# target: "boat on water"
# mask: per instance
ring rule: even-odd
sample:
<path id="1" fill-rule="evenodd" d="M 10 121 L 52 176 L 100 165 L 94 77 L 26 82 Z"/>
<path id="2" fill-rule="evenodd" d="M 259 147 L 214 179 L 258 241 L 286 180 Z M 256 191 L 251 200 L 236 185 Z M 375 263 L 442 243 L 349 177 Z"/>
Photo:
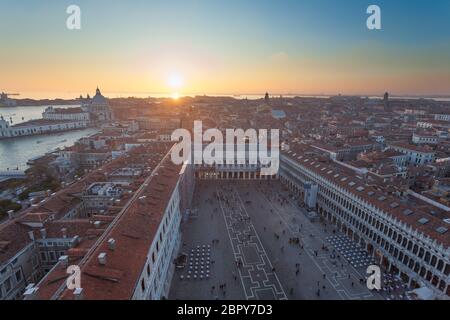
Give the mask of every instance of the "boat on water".
<path id="1" fill-rule="evenodd" d="M 43 142 L 42 140 L 35 141 L 37 142 L 35 143 L 39 144 Z"/>
<path id="2" fill-rule="evenodd" d="M 44 156 L 40 155 L 41 156 L 37 156 L 32 158 L 28 160 L 26 164 L 31 166 L 32 165 L 33 165 L 39 160 L 45 157 L 45 154 Z"/>

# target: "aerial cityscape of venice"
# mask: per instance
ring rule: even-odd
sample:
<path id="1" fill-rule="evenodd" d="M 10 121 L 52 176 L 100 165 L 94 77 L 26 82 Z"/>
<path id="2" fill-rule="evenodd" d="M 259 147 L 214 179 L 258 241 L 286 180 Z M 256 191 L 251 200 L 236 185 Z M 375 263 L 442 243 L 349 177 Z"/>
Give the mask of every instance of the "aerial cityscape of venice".
<path id="1" fill-rule="evenodd" d="M 146 0 L 113 1 L 101 0 L 1 0 L 0 9 L 0 300 L 165 300 L 184 302 L 174 314 L 208 319 L 215 314 L 271 316 L 277 303 L 308 301 L 372 300 L 389 301 L 450 300 L 450 1 L 279 0 Z M 228 301 L 223 310 L 191 304 L 195 301 L 211 302 Z"/>

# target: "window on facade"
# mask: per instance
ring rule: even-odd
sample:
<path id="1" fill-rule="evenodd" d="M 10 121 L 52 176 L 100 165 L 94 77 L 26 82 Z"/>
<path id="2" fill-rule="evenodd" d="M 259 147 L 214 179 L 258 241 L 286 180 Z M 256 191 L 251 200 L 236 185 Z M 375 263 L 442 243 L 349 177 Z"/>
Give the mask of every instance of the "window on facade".
<path id="1" fill-rule="evenodd" d="M 52 261 L 56 260 L 55 252 L 54 251 L 50 251 L 49 254 L 49 260 Z"/>
<path id="2" fill-rule="evenodd" d="M 443 262 L 440 258 L 439 260 L 436 268 L 439 270 L 442 270 L 443 266 Z"/>
<path id="3" fill-rule="evenodd" d="M 450 273 L 450 264 L 446 264 L 445 271 L 444 269 L 444 273 L 447 277 Z"/>
<path id="4" fill-rule="evenodd" d="M 4 285 L 6 293 L 9 293 L 10 292 L 12 288 L 11 277 L 9 277 L 4 283 Z"/>
<path id="5" fill-rule="evenodd" d="M 407 265 L 409 261 L 409 258 L 406 254 L 404 257 L 404 264 Z"/>
<path id="6" fill-rule="evenodd" d="M 18 270 L 15 274 L 16 280 L 18 283 L 21 282 L 22 278 L 22 274 L 21 270 Z"/>
<path id="7" fill-rule="evenodd" d="M 411 251 L 412 247 L 412 245 L 413 245 L 411 241 L 408 241 L 407 246 L 407 250 Z"/>
<path id="8" fill-rule="evenodd" d="M 432 266 L 435 266 L 437 260 L 436 256 L 432 256 L 431 263 Z"/>
<path id="9" fill-rule="evenodd" d="M 32 265 L 34 269 L 38 264 L 38 260 L 37 256 L 33 256 L 32 261 Z"/>
<path id="10" fill-rule="evenodd" d="M 426 252 L 425 256 L 425 260 L 428 264 L 430 260 L 430 258 L 431 256 L 429 252 Z"/>
<path id="11" fill-rule="evenodd" d="M 424 249 L 423 248 L 419 248 L 419 250 L 418 257 L 421 258 L 423 257 L 424 253 Z"/>

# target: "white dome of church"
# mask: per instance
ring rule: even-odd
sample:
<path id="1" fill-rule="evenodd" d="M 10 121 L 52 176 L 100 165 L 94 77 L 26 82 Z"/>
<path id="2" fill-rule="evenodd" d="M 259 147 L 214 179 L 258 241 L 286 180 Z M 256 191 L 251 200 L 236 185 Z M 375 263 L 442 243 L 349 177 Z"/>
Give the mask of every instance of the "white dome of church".
<path id="1" fill-rule="evenodd" d="M 101 93 L 99 88 L 97 87 L 95 96 L 92 99 L 92 104 L 101 105 L 105 105 L 107 104 L 107 100 Z"/>
<path id="2" fill-rule="evenodd" d="M 91 99 L 84 101 L 82 105 L 82 109 L 88 111 L 93 120 L 93 121 L 102 122 L 109 121 L 113 119 L 113 115 L 111 110 L 109 106 L 108 99 L 104 97 L 101 93 L 100 89 L 97 87 L 95 96 Z"/>

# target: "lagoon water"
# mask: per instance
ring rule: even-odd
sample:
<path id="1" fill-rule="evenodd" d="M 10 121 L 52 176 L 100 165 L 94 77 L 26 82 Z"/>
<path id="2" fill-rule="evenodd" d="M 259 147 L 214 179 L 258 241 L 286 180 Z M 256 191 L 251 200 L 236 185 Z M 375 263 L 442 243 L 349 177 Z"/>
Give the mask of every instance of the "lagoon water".
<path id="1" fill-rule="evenodd" d="M 28 167 L 27 162 L 29 159 L 44 155 L 57 149 L 73 145 L 80 137 L 88 136 L 97 132 L 98 130 L 94 128 L 90 128 L 81 130 L 70 131 L 53 134 L 40 135 L 5 139 L 0 139 L 0 171 L 4 171 L 8 169 L 13 169 L 26 170 Z M 11 118 L 14 125 L 26 121 L 42 118 L 42 113 L 47 106 L 25 107 L 0 107 L 0 114 L 9 122 Z M 59 106 L 63 109 L 71 106 Z"/>

